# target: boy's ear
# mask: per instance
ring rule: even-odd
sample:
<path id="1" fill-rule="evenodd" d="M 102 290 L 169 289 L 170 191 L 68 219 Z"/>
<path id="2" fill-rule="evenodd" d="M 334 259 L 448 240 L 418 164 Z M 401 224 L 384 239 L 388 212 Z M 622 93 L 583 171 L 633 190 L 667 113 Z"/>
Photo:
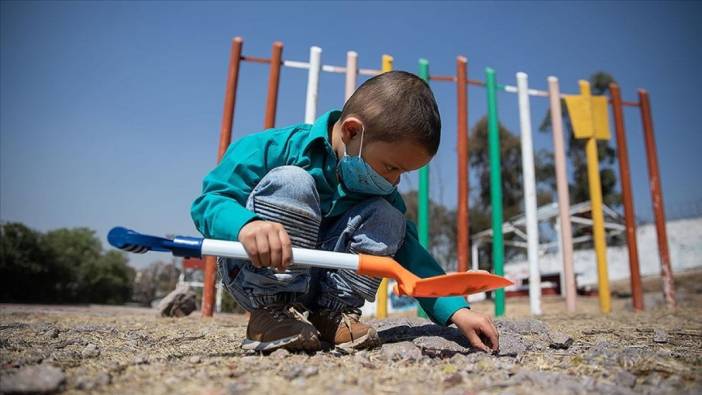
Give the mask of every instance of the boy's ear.
<path id="1" fill-rule="evenodd" d="M 347 118 L 342 122 L 341 127 L 341 137 L 344 144 L 348 144 L 352 140 L 357 137 L 360 138 L 361 134 L 363 130 L 363 123 L 357 118 L 352 116 Z"/>

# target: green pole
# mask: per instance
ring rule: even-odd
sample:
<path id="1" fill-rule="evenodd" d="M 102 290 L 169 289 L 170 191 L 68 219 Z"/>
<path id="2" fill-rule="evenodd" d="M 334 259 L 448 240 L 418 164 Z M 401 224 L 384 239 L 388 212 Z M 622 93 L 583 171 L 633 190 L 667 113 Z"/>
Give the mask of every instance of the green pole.
<path id="1" fill-rule="evenodd" d="M 419 170 L 418 212 L 417 216 L 418 220 L 418 231 L 419 241 L 422 246 L 428 250 L 429 248 L 429 166 L 428 163 Z M 419 60 L 419 77 L 423 79 L 425 82 L 429 83 L 429 64 L 428 60 L 423 58 Z M 417 316 L 426 318 L 428 316 L 418 304 Z"/>
<path id="2" fill-rule="evenodd" d="M 495 72 L 492 68 L 486 68 L 486 87 L 488 103 L 488 137 L 490 172 L 490 184 L 492 216 L 492 222 L 493 242 L 492 246 L 493 256 L 494 273 L 501 276 L 504 275 L 504 251 L 502 227 L 503 219 L 502 196 L 499 132 L 497 109 L 497 88 Z M 499 289 L 495 291 L 495 316 L 502 316 L 505 312 L 505 298 L 504 289 Z"/>

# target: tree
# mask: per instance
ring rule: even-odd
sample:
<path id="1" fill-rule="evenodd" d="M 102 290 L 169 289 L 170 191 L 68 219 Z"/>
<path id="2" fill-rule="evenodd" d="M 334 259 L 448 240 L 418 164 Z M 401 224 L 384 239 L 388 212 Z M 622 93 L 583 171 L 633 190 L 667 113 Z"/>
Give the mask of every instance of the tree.
<path id="1" fill-rule="evenodd" d="M 473 234 L 490 228 L 492 215 L 490 180 L 490 167 L 488 143 L 488 130 L 486 117 L 482 117 L 475 125 L 471 131 L 470 146 L 470 162 L 472 169 L 476 174 L 479 186 L 477 193 L 474 192 L 470 212 L 470 233 Z M 524 212 L 522 155 L 520 138 L 501 124 L 498 124 L 502 185 L 503 218 L 507 220 Z M 552 201 L 555 188 L 555 175 L 552 154 L 545 151 L 538 151 L 534 158 L 535 173 L 537 184 L 537 205 L 542 205 Z M 507 259 L 524 253 L 523 249 L 506 246 L 505 252 Z M 491 250 L 487 248 L 480 249 L 481 257 L 480 262 L 491 262 Z"/>
<path id="2" fill-rule="evenodd" d="M 1 226 L 0 239 L 2 262 L 0 266 L 0 277 L 3 285 L 0 293 L 3 301 L 55 303 L 124 303 L 130 299 L 134 272 L 121 252 L 113 251 L 103 254 L 101 243 L 92 230 L 85 228 L 59 229 L 43 234 L 18 223 L 9 223 Z"/>
<path id="3" fill-rule="evenodd" d="M 569 189 L 571 204 L 582 202 L 590 200 L 587 173 L 587 160 L 585 150 L 585 140 L 574 139 L 573 128 L 564 99 L 561 100 L 563 122 L 567 137 L 567 154 L 572 165 L 573 173 L 573 182 L 569 184 Z M 613 167 L 617 158 L 615 149 L 611 146 L 609 141 L 597 140 L 603 201 L 607 206 L 616 207 L 621 204 L 621 195 L 617 191 L 617 178 Z M 591 75 L 589 79 L 592 95 L 606 95 L 609 91 L 609 84 L 616 81 L 608 72 L 599 71 Z M 550 109 L 545 115 L 539 128 L 540 132 L 551 132 L 551 126 Z"/>

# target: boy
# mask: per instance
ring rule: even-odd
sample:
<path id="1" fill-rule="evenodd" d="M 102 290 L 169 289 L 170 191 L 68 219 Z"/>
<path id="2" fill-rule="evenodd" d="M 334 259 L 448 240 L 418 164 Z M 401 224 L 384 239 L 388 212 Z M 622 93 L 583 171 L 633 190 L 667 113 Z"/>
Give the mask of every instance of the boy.
<path id="1" fill-rule="evenodd" d="M 374 301 L 380 280 L 344 270 L 290 268 L 292 246 L 344 252 L 391 256 L 421 278 L 445 273 L 418 241 L 415 226 L 404 219 L 405 205 L 396 188 L 402 173 L 416 170 L 428 163 L 438 150 L 441 124 L 437 105 L 428 84 L 412 74 L 395 70 L 372 78 L 361 85 L 343 107 L 343 111 L 331 111 L 320 117 L 313 125 L 303 124 L 246 136 L 230 146 L 220 164 L 204 178 L 202 195 L 193 202 L 192 217 L 199 231 L 207 238 L 241 241 L 251 260 L 219 259 L 218 270 L 227 290 L 251 315 L 243 348 L 268 351 L 280 348 L 312 352 L 321 349 L 321 340 L 338 347 L 367 348 L 380 344 L 374 329 L 360 321 L 360 308 L 365 300 Z M 419 298 L 419 302 L 432 321 L 441 325 L 456 324 L 473 346 L 487 352 L 498 348 L 497 330 L 488 316 L 471 311 L 462 297 Z"/>

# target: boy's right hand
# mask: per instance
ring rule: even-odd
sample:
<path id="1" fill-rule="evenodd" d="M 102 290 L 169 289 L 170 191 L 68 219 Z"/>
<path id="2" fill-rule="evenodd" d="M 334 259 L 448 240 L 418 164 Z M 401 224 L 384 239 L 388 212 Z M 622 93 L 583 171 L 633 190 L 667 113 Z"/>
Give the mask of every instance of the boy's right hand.
<path id="1" fill-rule="evenodd" d="M 253 265 L 259 268 L 264 267 L 271 267 L 283 272 L 291 263 L 292 259 L 292 246 L 288 234 L 282 225 L 278 223 L 267 221 L 257 220 L 246 224 L 241 230 L 238 238 L 244 247 Z"/>

